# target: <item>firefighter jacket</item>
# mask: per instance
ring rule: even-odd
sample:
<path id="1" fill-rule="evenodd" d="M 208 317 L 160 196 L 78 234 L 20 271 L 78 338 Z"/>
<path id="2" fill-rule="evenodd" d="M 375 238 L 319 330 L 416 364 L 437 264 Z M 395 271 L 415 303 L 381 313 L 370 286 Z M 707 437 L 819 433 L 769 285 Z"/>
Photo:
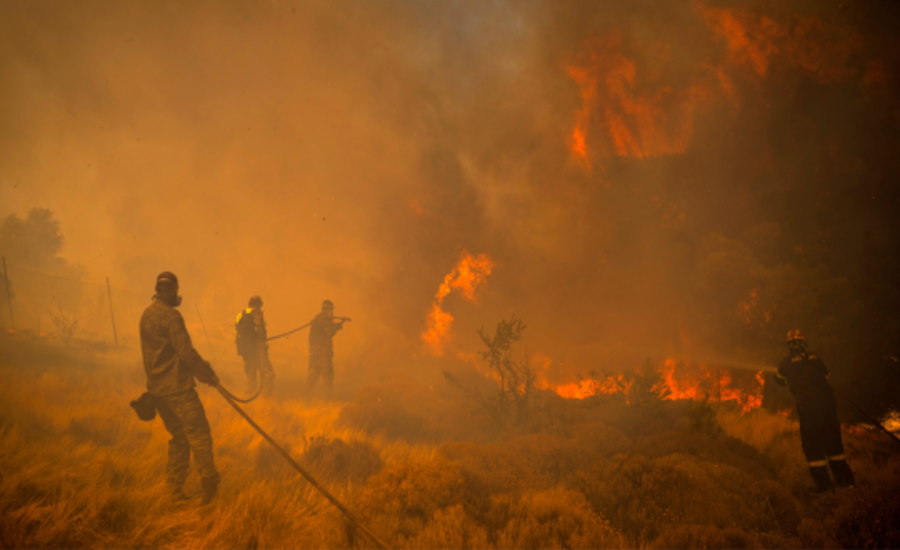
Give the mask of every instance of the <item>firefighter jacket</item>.
<path id="1" fill-rule="evenodd" d="M 797 402 L 798 408 L 814 407 L 824 402 L 830 402 L 834 400 L 833 391 L 826 377 L 829 373 L 823 362 L 813 353 L 805 351 L 792 351 L 789 356 L 782 360 L 776 374 L 776 381 L 781 385 L 788 385 Z"/>
<path id="2" fill-rule="evenodd" d="M 235 324 L 237 350 L 239 355 L 246 357 L 250 355 L 259 353 L 262 346 L 264 346 L 267 339 L 267 333 L 266 324 L 262 310 L 258 308 L 246 308 L 238 314 Z"/>
<path id="3" fill-rule="evenodd" d="M 333 357 L 333 345 L 332 338 L 342 327 L 342 322 L 335 323 L 332 317 L 328 316 L 324 313 L 320 313 L 315 317 L 311 323 L 309 337 L 309 356 L 322 356 Z"/>
<path id="4" fill-rule="evenodd" d="M 167 396 L 187 391 L 195 386 L 194 375 L 203 381 L 216 378 L 211 367 L 194 348 L 180 312 L 160 299 L 154 299 L 153 303 L 143 312 L 140 322 L 140 331 L 143 362 L 147 378 L 147 388 L 150 393 L 159 396 Z"/>

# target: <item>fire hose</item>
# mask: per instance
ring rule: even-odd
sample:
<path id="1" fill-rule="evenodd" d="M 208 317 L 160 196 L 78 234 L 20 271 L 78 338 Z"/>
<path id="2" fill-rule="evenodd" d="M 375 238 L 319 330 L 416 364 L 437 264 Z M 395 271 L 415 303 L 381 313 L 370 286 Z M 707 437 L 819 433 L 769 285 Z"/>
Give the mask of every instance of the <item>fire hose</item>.
<path id="1" fill-rule="evenodd" d="M 236 411 L 293 467 L 316 489 L 324 496 L 356 527 L 368 536 L 379 548 L 388 549 L 387 545 L 355 518 L 348 509 L 344 506 L 322 486 L 304 469 L 277 443 L 237 404 L 238 400 L 218 382 L 214 386 Z"/>
<path id="2" fill-rule="evenodd" d="M 266 338 L 266 341 L 268 341 L 284 337 L 295 333 L 301 330 L 310 326 L 313 323 L 311 322 L 302 326 L 287 332 L 274 336 Z M 347 317 L 334 317 L 332 318 L 337 319 L 343 322 L 351 321 L 351 319 Z"/>

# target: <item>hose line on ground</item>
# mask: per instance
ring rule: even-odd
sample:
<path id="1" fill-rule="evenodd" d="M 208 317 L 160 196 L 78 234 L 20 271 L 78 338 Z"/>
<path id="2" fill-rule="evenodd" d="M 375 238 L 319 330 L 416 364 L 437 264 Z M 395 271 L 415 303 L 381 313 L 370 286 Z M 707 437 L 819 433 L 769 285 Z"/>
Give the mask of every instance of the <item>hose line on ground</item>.
<path id="1" fill-rule="evenodd" d="M 345 507 L 323 487 L 307 472 L 279 445 L 262 429 L 251 419 L 235 401 L 232 395 L 218 383 L 213 387 L 215 387 L 236 411 L 287 461 L 315 488 L 324 496 L 340 511 L 345 515 L 354 526 L 358 528 L 370 538 L 379 548 L 386 549 L 389 547 L 369 530 L 353 517 L 349 510 Z"/>

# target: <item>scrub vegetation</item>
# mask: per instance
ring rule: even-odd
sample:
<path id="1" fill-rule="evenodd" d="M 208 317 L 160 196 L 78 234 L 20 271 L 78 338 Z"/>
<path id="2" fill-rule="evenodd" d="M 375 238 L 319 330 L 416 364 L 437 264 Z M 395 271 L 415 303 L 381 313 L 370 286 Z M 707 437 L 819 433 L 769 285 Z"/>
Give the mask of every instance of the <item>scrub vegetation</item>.
<path id="1" fill-rule="evenodd" d="M 535 391 L 527 424 L 498 426 L 453 383 L 426 387 L 409 378 L 393 377 L 362 389 L 350 404 L 311 402 L 285 397 L 246 405 L 246 410 L 383 540 L 395 547 L 421 548 L 774 547 L 887 547 L 900 545 L 900 459 L 892 442 L 856 428 L 844 434 L 849 457 L 860 486 L 815 497 L 806 493 L 809 482 L 794 419 L 760 410 L 743 412 L 715 402 L 666 401 L 610 395 L 568 401 L 546 391 Z M 176 547 L 180 548 L 367 547 L 372 543 L 352 527 L 208 387 L 199 388 L 213 431 L 217 464 L 224 477 L 218 499 L 208 507 L 200 507 L 198 497 L 181 504 L 169 501 L 163 481 L 168 436 L 160 421 L 140 422 L 127 404 L 143 391 L 143 373 L 132 355 L 102 356 L 72 347 L 54 346 L 20 335 L 3 335 L 0 380 L 0 544 L 4 547 Z M 186 488 L 189 495 L 199 497 L 199 479 L 193 471 Z"/>

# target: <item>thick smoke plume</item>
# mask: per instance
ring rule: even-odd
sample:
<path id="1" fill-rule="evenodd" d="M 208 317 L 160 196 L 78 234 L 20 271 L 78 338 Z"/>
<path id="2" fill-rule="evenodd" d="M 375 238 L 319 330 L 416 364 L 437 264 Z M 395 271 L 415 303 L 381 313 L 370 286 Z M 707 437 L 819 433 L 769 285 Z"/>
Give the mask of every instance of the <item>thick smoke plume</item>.
<path id="1" fill-rule="evenodd" d="M 454 317 L 455 347 L 468 352 L 479 346 L 475 330 L 514 313 L 527 322 L 529 349 L 550 359 L 547 377 L 552 384 L 572 383 L 576 374 L 631 366 L 647 356 L 692 361 L 713 357 L 771 363 L 779 358 L 785 331 L 801 326 L 843 381 L 892 368 L 890 357 L 898 357 L 897 171 L 896 7 L 886 2 L 626 2 L 299 3 L 271 2 L 6 2 L 0 9 L 0 214 L 24 216 L 35 206 L 55 213 L 66 241 L 60 254 L 98 283 L 107 275 L 122 288 L 149 296 L 155 275 L 164 269 L 179 273 L 187 307 L 201 309 L 215 337 L 225 342 L 235 315 L 253 293 L 264 297 L 271 332 L 285 331 L 310 319 L 326 297 L 355 321 L 340 336 L 337 377 L 363 382 L 382 370 L 403 367 L 430 377 L 439 372 L 422 358 L 435 291 L 465 251 L 489 258 L 493 266 L 477 305 L 450 294 L 440 307 Z M 303 342 L 271 350 L 282 364 L 295 364 Z"/>

